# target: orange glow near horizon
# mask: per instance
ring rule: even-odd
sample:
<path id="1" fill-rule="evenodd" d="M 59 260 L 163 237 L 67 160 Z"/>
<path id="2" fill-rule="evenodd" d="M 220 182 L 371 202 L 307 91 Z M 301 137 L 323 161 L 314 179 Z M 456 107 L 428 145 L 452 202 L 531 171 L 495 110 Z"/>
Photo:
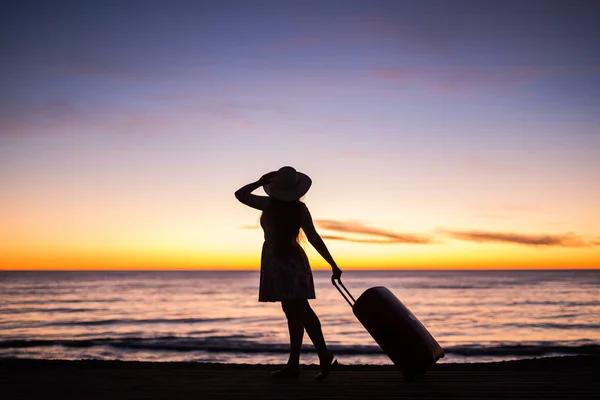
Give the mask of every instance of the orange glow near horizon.
<path id="1" fill-rule="evenodd" d="M 92 184 L 82 177 L 75 180 L 67 176 L 47 186 L 19 182 L 2 193 L 0 213 L 0 270 L 79 269 L 259 269 L 263 231 L 257 226 L 260 213 L 239 203 L 233 196 L 233 191 L 253 176 L 247 172 L 223 170 L 221 179 L 213 180 L 212 192 L 186 182 L 171 186 L 159 188 L 143 174 L 126 179 L 121 176 L 99 178 Z M 376 190 L 351 193 L 341 205 L 337 198 L 348 188 L 314 167 L 301 167 L 312 174 L 314 183 L 306 201 L 318 230 L 340 267 L 348 269 L 600 269 L 600 250 L 595 223 L 600 217 L 596 204 L 583 195 L 578 208 L 566 207 L 558 196 L 545 201 L 544 207 L 509 205 L 489 209 L 502 215 L 478 215 L 489 210 L 464 206 L 471 200 L 457 190 L 440 208 L 437 194 L 424 189 L 418 193 L 405 193 L 399 188 L 387 188 L 381 197 L 371 196 Z M 309 243 L 303 243 L 315 270 L 329 268 Z M 493 194 L 482 193 L 477 203 L 494 203 Z M 427 242 L 419 244 L 405 243 L 416 238 Z M 461 190 L 472 190 L 466 184 Z M 401 206 L 394 200 L 401 199 Z"/>
<path id="2" fill-rule="evenodd" d="M 63 194 L 60 202 L 52 202 L 39 193 L 22 202 L 14 200 L 8 204 L 14 213 L 0 210 L 0 219 L 4 224 L 0 236 L 0 270 L 110 270 L 243 269 L 259 269 L 263 233 L 257 223 L 260 213 L 238 203 L 231 193 L 222 194 L 226 200 L 219 202 L 215 199 L 199 208 L 194 201 L 202 195 L 194 194 L 174 205 L 159 199 L 140 200 L 139 194 L 117 204 L 106 205 L 82 197 L 78 204 Z M 516 243 L 478 243 L 480 233 L 465 228 L 477 225 L 478 219 L 464 215 L 462 220 L 448 221 L 448 225 L 457 227 L 451 232 L 460 232 L 458 238 L 442 229 L 432 229 L 434 219 L 421 210 L 424 219 L 407 212 L 385 220 L 385 211 L 362 212 L 366 223 L 349 220 L 346 213 L 361 209 L 362 199 L 356 195 L 354 208 L 347 202 L 343 211 L 326 200 L 317 198 L 308 202 L 318 230 L 341 269 L 600 269 L 600 248 L 594 240 L 594 232 L 585 220 L 578 221 L 580 234 L 533 235 L 501 232 L 515 232 L 511 224 L 501 221 L 490 225 L 487 235 L 498 241 L 512 241 Z M 328 269 L 326 263 L 309 243 L 303 242 L 313 269 Z M 429 242 L 424 244 L 388 243 L 396 238 L 423 238 Z M 104 198 L 115 198 L 117 194 L 105 192 Z M 543 232 L 548 228 L 542 225 L 537 230 Z M 406 208 L 419 211 L 419 205 Z"/>
<path id="3" fill-rule="evenodd" d="M 260 265 L 260 249 L 249 253 L 230 254 L 214 252 L 203 254 L 191 251 L 139 252 L 134 251 L 106 252 L 65 252 L 49 251 L 25 254 L 13 252 L 3 254 L 1 258 L 1 270 L 258 270 Z M 527 251 L 510 253 L 500 247 L 494 251 L 465 253 L 445 251 L 430 255 L 425 254 L 389 255 L 366 254 L 350 256 L 336 256 L 336 252 L 332 250 L 337 263 L 342 269 L 351 270 L 385 269 L 428 270 L 471 269 L 475 270 L 498 269 L 516 270 L 521 269 L 599 269 L 600 257 L 597 251 L 567 251 L 558 249 L 544 250 L 535 249 Z M 307 251 L 314 270 L 327 270 L 330 266 L 310 247 Z M 537 251 L 536 257 L 530 256 Z M 398 253 L 403 253 L 399 248 Z"/>

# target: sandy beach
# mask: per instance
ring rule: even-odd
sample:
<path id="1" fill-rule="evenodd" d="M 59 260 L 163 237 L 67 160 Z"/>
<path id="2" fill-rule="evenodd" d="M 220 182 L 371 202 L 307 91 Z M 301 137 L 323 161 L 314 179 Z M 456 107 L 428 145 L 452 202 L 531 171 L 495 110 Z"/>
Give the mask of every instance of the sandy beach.
<path id="1" fill-rule="evenodd" d="M 274 365 L 213 364 L 182 362 L 150 362 L 35 360 L 0 360 L 0 383 L 2 399 L 72 398 L 91 399 L 247 399 L 251 398 L 272 399 L 392 399 L 529 399 L 533 398 L 554 399 L 595 399 L 600 393 L 600 356 L 572 356 L 489 363 L 449 364 L 435 365 L 414 383 L 406 383 L 399 372 L 392 366 L 340 365 L 325 382 L 316 382 L 311 380 L 318 370 L 315 365 L 304 366 L 299 380 L 273 380 L 268 372 L 278 367 Z"/>

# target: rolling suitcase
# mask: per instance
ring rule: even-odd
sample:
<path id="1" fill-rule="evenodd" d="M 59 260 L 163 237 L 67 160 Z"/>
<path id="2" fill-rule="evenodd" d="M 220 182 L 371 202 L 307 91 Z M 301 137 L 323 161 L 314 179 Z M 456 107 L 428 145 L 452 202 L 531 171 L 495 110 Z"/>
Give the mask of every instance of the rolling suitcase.
<path id="1" fill-rule="evenodd" d="M 441 347 L 418 319 L 410 311 L 389 289 L 380 286 L 367 289 L 356 301 L 339 278 L 339 287 L 334 277 L 331 281 L 352 308 L 353 312 L 357 318 L 395 365 L 403 374 L 407 381 L 413 381 L 416 376 L 424 374 L 427 369 L 445 355 Z"/>

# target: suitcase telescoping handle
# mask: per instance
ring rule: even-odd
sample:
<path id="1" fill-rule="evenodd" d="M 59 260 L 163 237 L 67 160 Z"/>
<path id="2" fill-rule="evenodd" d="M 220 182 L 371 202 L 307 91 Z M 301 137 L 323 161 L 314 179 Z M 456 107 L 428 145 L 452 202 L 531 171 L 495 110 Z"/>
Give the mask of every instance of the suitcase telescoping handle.
<path id="1" fill-rule="evenodd" d="M 339 287 L 335 280 L 337 279 L 333 275 L 331 279 L 332 283 L 341 294 L 351 307 L 353 307 L 353 306 L 356 301 L 345 286 L 343 284 L 341 280 L 341 278 L 337 278 L 339 282 Z M 344 290 L 340 289 L 340 285 Z M 350 300 L 351 298 L 352 302 Z"/>

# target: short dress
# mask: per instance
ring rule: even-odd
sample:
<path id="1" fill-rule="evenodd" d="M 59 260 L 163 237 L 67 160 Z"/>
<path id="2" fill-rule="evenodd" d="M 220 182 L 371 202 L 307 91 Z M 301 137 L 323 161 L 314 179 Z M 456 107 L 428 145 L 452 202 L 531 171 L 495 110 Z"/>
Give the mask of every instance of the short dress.
<path id="1" fill-rule="evenodd" d="M 258 302 L 272 302 L 295 299 L 312 299 L 316 298 L 313 276 L 307 255 L 298 242 L 294 244 L 295 248 L 288 256 L 275 255 L 273 244 L 273 233 L 271 228 L 266 222 L 264 216 L 261 216 L 260 222 L 264 232 L 264 240 L 261 257 L 260 280 Z M 270 197 L 249 194 L 242 201 L 249 206 L 263 211 L 270 206 Z M 302 203 L 302 229 L 309 231 L 315 230 L 312 219 L 307 207 Z"/>

